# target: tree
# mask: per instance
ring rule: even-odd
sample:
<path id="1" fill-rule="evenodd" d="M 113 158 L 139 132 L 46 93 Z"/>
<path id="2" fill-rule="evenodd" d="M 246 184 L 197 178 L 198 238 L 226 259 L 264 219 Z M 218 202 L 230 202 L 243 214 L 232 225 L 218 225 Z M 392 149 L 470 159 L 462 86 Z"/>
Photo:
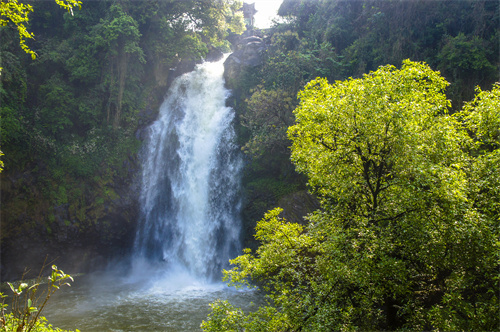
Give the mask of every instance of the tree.
<path id="1" fill-rule="evenodd" d="M 256 312 L 243 316 L 244 328 L 251 330 L 302 331 L 335 330 L 393 330 L 406 329 L 429 330 L 493 330 L 499 325 L 498 231 L 498 166 L 492 166 L 498 156 L 497 148 L 486 157 L 478 159 L 470 152 L 471 142 L 463 123 L 479 123 L 468 119 L 497 119 L 497 89 L 491 94 L 483 94 L 468 107 L 475 110 L 463 114 L 464 122 L 459 117 L 448 115 L 449 102 L 443 93 L 448 83 L 427 65 L 406 60 L 401 69 L 386 65 L 360 78 L 330 84 L 324 79 L 315 79 L 299 93 L 300 103 L 295 112 L 296 124 L 287 130 L 292 143 L 292 159 L 298 170 L 308 176 L 311 189 L 321 200 L 322 209 L 309 216 L 307 227 L 285 223 L 274 210 L 258 223 L 256 237 L 262 243 L 255 254 L 248 252 L 232 261 L 237 266 L 224 274 L 229 282 L 257 284 L 267 292 L 268 304 Z M 220 301 L 212 307 L 218 322 L 229 323 L 219 309 L 226 307 L 228 313 L 238 314 L 237 310 Z"/>
<path id="2" fill-rule="evenodd" d="M 224 271 L 224 279 L 234 286 L 245 285 L 253 288 L 256 282 L 267 293 L 268 304 L 245 316 L 241 310 L 224 301 L 215 302 L 211 306 L 212 312 L 202 326 L 205 331 L 292 331 L 301 326 L 301 320 L 315 309 L 317 300 L 321 301 L 322 297 L 318 291 L 317 276 L 314 267 L 317 245 L 316 240 L 304 232 L 304 228 L 300 224 L 287 222 L 279 216 L 283 209 L 278 208 L 268 212 L 257 225 L 255 238 L 262 243 L 254 255 L 250 249 L 245 249 L 245 253 L 230 262 L 237 266 L 229 271 Z"/>
<path id="3" fill-rule="evenodd" d="M 289 143 L 286 137 L 286 131 L 289 126 L 293 124 L 293 117 L 292 110 L 295 105 L 295 101 L 292 97 L 289 92 L 280 89 L 274 90 L 267 90 L 259 85 L 256 90 L 247 101 L 248 109 L 246 113 L 242 115 L 242 124 L 251 131 L 251 140 L 244 146 L 245 151 L 255 156 L 260 156 L 265 151 L 269 151 L 274 154 L 278 153 L 288 156 L 288 150 Z"/>
<path id="4" fill-rule="evenodd" d="M 483 153 L 487 151 L 491 152 L 500 148 L 500 83 L 495 83 L 491 91 L 482 91 L 478 86 L 476 89 L 476 95 L 473 101 L 465 104 L 463 110 L 455 116 L 464 122 L 466 129 L 470 132 L 475 144 L 476 153 Z"/>
<path id="5" fill-rule="evenodd" d="M 107 76 L 108 92 L 109 96 L 106 109 L 106 119 L 108 123 L 113 123 L 114 130 L 120 126 L 122 115 L 125 86 L 127 81 L 131 58 L 135 57 L 141 64 L 146 62 L 142 48 L 138 45 L 142 34 L 139 32 L 138 23 L 124 9 L 120 3 L 111 5 L 107 17 L 101 20 L 100 23 L 93 27 L 91 34 L 92 41 L 96 48 L 101 50 L 105 55 L 106 63 L 109 64 L 109 76 Z"/>
<path id="6" fill-rule="evenodd" d="M 13 24 L 18 31 L 19 37 L 19 42 L 21 47 L 26 53 L 31 55 L 32 59 L 36 59 L 36 53 L 29 48 L 26 44 L 26 39 L 33 39 L 34 35 L 28 31 L 25 25 L 29 22 L 28 14 L 33 11 L 32 5 L 20 3 L 16 0 L 0 0 L 0 26 L 4 27 Z M 81 1 L 73 0 L 54 0 L 60 7 L 65 9 L 72 14 L 75 7 L 81 8 Z M 0 160 L 0 173 L 3 169 L 3 162 Z M 0 78 L 1 76 L 3 67 L 0 65 Z M 4 154 L 0 151 L 1 155 Z"/>
<path id="7" fill-rule="evenodd" d="M 13 24 L 18 31 L 20 40 L 20 46 L 26 53 L 31 55 L 32 59 L 36 59 L 36 53 L 29 48 L 26 44 L 26 39 L 33 39 L 35 35 L 27 30 L 26 25 L 29 21 L 28 14 L 33 11 L 32 5 L 20 3 L 16 0 L 2 0 L 0 3 L 0 26 L 7 26 L 9 23 Z M 65 9 L 73 16 L 73 8 L 77 7 L 81 10 L 81 1 L 75 0 L 54 0 L 61 8 Z"/>
<path id="8" fill-rule="evenodd" d="M 439 74 L 423 64 L 404 61 L 402 69 L 398 70 L 391 66 L 382 67 L 360 79 L 350 80 L 329 85 L 323 79 L 310 83 L 300 95 L 301 103 L 296 112 L 297 124 L 288 131 L 292 141 L 292 158 L 299 170 L 308 175 L 310 185 L 321 198 L 328 219 L 319 213 L 312 219 L 316 224 L 310 227 L 327 238 L 323 245 L 329 259 L 341 258 L 348 270 L 362 272 L 358 276 L 371 275 L 370 284 L 365 280 L 350 281 L 360 290 L 356 314 L 374 319 L 365 328 L 398 328 L 402 326 L 421 329 L 492 329 L 499 319 L 487 319 L 494 313 L 498 298 L 488 292 L 499 287 L 493 273 L 499 264 L 494 262 L 498 249 L 494 239 L 498 234 L 490 219 L 471 204 L 478 193 L 469 187 L 473 178 L 468 171 L 470 157 L 466 153 L 467 136 L 454 117 L 447 115 L 448 102 L 443 92 L 447 84 Z M 443 317 L 452 317 L 448 322 Z"/>
<path id="9" fill-rule="evenodd" d="M 383 67 L 361 79 L 337 82 L 330 86 L 324 78 L 313 81 L 298 95 L 302 102 L 296 110 L 297 124 L 289 129 L 289 135 L 293 142 L 292 159 L 299 171 L 308 174 L 310 184 L 322 199 L 324 204 L 329 204 L 336 210 L 344 209 L 361 217 L 367 218 L 373 224 L 408 213 L 418 208 L 425 196 L 400 196 L 404 191 L 411 189 L 413 185 L 424 186 L 433 177 L 430 165 L 439 164 L 443 167 L 460 162 L 462 157 L 456 153 L 459 149 L 457 137 L 450 117 L 446 116 L 448 102 L 443 92 L 448 83 L 425 65 L 406 61 L 399 72 L 392 66 Z M 452 181 L 449 186 L 460 188 L 462 179 L 461 171 L 450 171 L 449 177 L 438 181 Z M 382 203 L 400 201 L 390 207 Z M 402 177 L 408 182 L 408 189 L 401 181 Z M 436 147 L 435 140 L 442 142 Z M 427 195 L 427 191 L 422 191 L 421 195 Z M 413 183 L 418 180 L 424 183 Z"/>
<path id="10" fill-rule="evenodd" d="M 458 100 L 465 100 L 470 99 L 474 92 L 473 87 L 476 85 L 483 85 L 487 82 L 495 81 L 498 74 L 498 69 L 494 62 L 495 58 L 491 56 L 490 47 L 486 46 L 488 42 L 476 36 L 467 37 L 464 33 L 460 33 L 455 37 L 446 36 L 444 45 L 437 56 L 439 62 L 438 67 L 449 79 L 456 83 L 466 83 L 461 85 L 461 92 L 460 85 L 456 85 L 455 98 Z M 495 60 L 498 61 L 498 56 Z"/>

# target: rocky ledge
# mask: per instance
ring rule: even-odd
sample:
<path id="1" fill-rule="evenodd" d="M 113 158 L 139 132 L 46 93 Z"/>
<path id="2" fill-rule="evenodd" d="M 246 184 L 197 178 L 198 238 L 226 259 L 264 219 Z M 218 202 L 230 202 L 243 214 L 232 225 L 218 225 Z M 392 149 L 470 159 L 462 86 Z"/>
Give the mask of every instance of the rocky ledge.
<path id="1" fill-rule="evenodd" d="M 262 38 L 256 35 L 243 38 L 236 44 L 236 49 L 226 60 L 224 64 L 224 77 L 226 85 L 229 89 L 234 89 L 237 82 L 239 82 L 241 76 L 244 71 L 261 65 L 263 62 L 263 55 L 267 48 L 267 47 Z"/>

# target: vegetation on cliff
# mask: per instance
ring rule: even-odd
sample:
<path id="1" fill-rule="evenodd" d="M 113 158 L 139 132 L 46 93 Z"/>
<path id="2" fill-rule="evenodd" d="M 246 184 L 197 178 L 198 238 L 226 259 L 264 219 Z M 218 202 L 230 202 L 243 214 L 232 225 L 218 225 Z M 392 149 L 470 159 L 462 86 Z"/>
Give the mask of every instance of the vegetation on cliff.
<path id="1" fill-rule="evenodd" d="M 4 275 L 17 264 L 41 263 L 45 254 L 34 250 L 22 259 L 16 247 L 34 245 L 57 255 L 60 247 L 78 248 L 79 256 L 90 257 L 83 247 L 93 248 L 96 257 L 114 247 L 117 251 L 130 249 L 136 219 L 134 201 L 133 176 L 137 170 L 136 155 L 141 142 L 136 137 L 137 130 L 153 119 L 173 73 L 171 69 L 182 63 L 198 61 L 214 50 L 229 50 L 229 43 L 225 38 L 230 33 L 242 33 L 243 17 L 237 11 L 242 4 L 232 0 L 204 1 L 120 1 L 85 1 L 80 9 L 64 14 L 55 2 L 31 2 L 28 29 L 36 38 L 25 42 L 28 48 L 38 55 L 34 61 L 19 48 L 19 34 L 14 25 L 2 26 L 1 65 L 1 140 L 5 169 L 2 175 L 2 271 Z M 31 255 L 40 257 L 37 262 L 29 262 Z M 22 272 L 25 266 L 17 266 L 17 273 Z"/>

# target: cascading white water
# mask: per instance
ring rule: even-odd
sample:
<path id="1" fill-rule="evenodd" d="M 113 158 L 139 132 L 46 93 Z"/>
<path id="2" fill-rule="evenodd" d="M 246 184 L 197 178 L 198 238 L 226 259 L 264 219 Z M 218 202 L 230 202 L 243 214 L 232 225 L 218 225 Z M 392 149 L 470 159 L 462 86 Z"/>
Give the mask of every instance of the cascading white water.
<path id="1" fill-rule="evenodd" d="M 219 277 L 221 269 L 227 265 L 230 258 L 238 252 L 240 227 L 239 175 L 241 167 L 241 159 L 234 141 L 235 136 L 232 124 L 235 112 L 224 104 L 229 92 L 223 87 L 223 59 L 218 62 L 201 64 L 193 71 L 175 79 L 161 108 L 158 119 L 148 128 L 149 139 L 142 153 L 143 170 L 140 201 L 141 213 L 135 243 L 136 261 L 145 260 L 154 264 L 158 262 L 167 269 L 182 269 L 196 278 L 208 280 Z"/>
<path id="2" fill-rule="evenodd" d="M 218 299 L 227 300 L 245 310 L 255 310 L 253 303 L 261 301 L 260 296 L 252 291 L 235 290 L 213 281 L 220 281 L 221 269 L 228 266 L 228 260 L 239 253 L 240 208 L 239 181 L 241 162 L 232 126 L 233 110 L 224 105 L 228 92 L 224 89 L 222 75 L 223 69 L 222 62 L 201 64 L 195 71 L 179 77 L 174 81 L 160 110 L 159 119 L 148 128 L 148 139 L 141 154 L 143 164 L 140 218 L 135 243 L 135 255 L 131 273 L 123 276 L 120 269 L 78 277 L 71 290 L 59 293 L 44 312 L 48 319 L 57 326 L 67 329 L 76 327 L 83 331 L 200 331 L 199 325 L 207 316 L 210 303 Z"/>

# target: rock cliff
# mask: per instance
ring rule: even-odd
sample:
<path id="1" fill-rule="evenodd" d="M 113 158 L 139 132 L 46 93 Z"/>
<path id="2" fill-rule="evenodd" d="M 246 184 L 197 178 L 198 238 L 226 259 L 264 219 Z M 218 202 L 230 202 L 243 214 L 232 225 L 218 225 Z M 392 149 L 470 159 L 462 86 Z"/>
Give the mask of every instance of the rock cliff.
<path id="1" fill-rule="evenodd" d="M 237 86 L 242 74 L 246 70 L 251 69 L 260 65 L 263 63 L 263 56 L 266 49 L 266 45 L 261 37 L 254 35 L 253 36 L 245 37 L 236 42 L 236 49 L 226 60 L 224 64 L 225 71 L 224 72 L 224 77 L 226 85 L 229 89 L 235 89 Z"/>

